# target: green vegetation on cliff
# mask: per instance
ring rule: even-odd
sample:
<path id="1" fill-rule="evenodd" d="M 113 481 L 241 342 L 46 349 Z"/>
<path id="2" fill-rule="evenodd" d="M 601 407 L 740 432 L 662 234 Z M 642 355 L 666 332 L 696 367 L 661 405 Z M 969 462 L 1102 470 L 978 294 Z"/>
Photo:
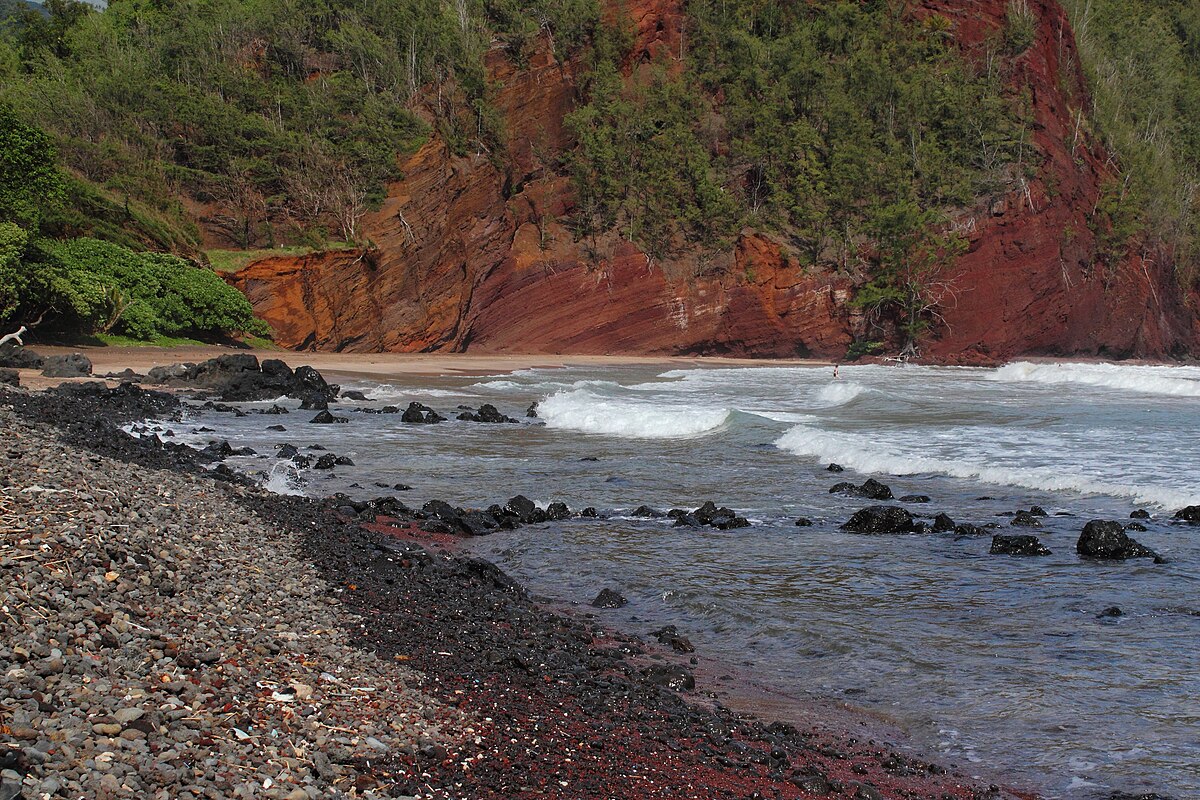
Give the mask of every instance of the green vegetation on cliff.
<path id="1" fill-rule="evenodd" d="M 355 240 L 361 216 L 383 198 L 385 182 L 396 177 L 396 155 L 424 142 L 432 121 L 452 148 L 461 153 L 491 150 L 504 133 L 491 107 L 483 56 L 498 35 L 518 59 L 535 33 L 544 28 L 555 30 L 561 48 L 575 48 L 586 38 L 598 13 L 594 0 L 487 0 L 112 0 L 102 14 L 71 0 L 51 0 L 49 17 L 27 14 L 0 39 L 0 100 L 55 137 L 63 165 L 93 193 L 112 198 L 117 206 L 144 208 L 171 230 L 190 230 L 196 244 L 195 217 L 239 248 L 328 235 Z M 86 231 L 90 219 L 76 214 L 72 232 Z M 156 245 L 180 250 L 185 243 L 170 237 Z"/>
<path id="2" fill-rule="evenodd" d="M 776 232 L 800 261 L 868 273 L 869 283 L 859 302 L 875 316 L 895 315 L 910 339 L 924 328 L 937 292 L 936 268 L 956 252 L 957 242 L 945 233 L 956 212 L 988 200 L 1023 178 L 1024 159 L 1030 158 L 1022 118 L 1023 98 L 1005 92 L 1004 63 L 1015 47 L 999 34 L 972 58 L 959 51 L 944 17 L 915 18 L 904 4 L 883 2 L 763 3 L 752 0 L 690 0 L 685 63 L 678 75 L 659 71 L 640 83 L 620 80 L 615 59 L 601 47 L 587 87 L 589 102 L 569 118 L 580 141 L 574 164 L 584 234 L 615 227 L 659 256 L 690 246 L 724 247 L 744 225 Z"/>
<path id="3" fill-rule="evenodd" d="M 1185 287 L 1200 283 L 1200 5 L 1192 0 L 1064 0 L 1074 28 L 1091 95 L 1089 102 L 1077 97 L 1074 112 L 1100 136 L 1114 160 L 1116 178 L 1105 187 L 1105 195 L 1097 211 L 1095 225 L 1111 257 L 1119 258 L 1136 246 L 1141 257 L 1166 259 L 1175 266 Z"/>

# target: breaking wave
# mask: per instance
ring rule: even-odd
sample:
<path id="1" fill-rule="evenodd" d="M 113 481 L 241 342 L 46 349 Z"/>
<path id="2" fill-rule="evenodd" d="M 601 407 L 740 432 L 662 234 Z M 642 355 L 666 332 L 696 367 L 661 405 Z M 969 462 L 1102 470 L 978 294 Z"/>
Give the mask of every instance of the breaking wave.
<path id="1" fill-rule="evenodd" d="M 848 380 L 847 382 L 832 382 L 824 386 L 815 393 L 815 401 L 825 407 L 839 406 L 848 403 L 865 392 L 870 391 L 864 385 Z"/>
<path id="2" fill-rule="evenodd" d="M 1070 473 L 1059 468 L 1039 467 L 995 466 L 966 460 L 925 456 L 893 450 L 873 439 L 859 434 L 826 432 L 806 425 L 797 425 L 775 441 L 775 446 L 800 457 L 813 457 L 823 462 L 834 462 L 862 473 L 883 473 L 895 475 L 936 474 L 1006 486 L 1037 490 L 1069 491 L 1087 495 L 1096 494 L 1130 498 L 1136 503 L 1157 505 L 1165 509 L 1179 509 L 1197 501 L 1195 496 L 1184 489 L 1130 484 Z"/>
<path id="3" fill-rule="evenodd" d="M 688 438 L 708 434 L 722 427 L 730 417 L 731 409 L 670 406 L 601 397 L 585 389 L 557 392 L 539 402 L 538 413 L 548 427 L 623 438 L 652 439 Z"/>
<path id="4" fill-rule="evenodd" d="M 1200 371 L 1192 368 L 1161 366 L 1143 366 L 1104 364 L 1014 362 L 998 369 L 989 376 L 992 380 L 1003 382 L 1025 382 L 1049 384 L 1078 384 L 1151 394 L 1184 397 L 1200 397 Z"/>

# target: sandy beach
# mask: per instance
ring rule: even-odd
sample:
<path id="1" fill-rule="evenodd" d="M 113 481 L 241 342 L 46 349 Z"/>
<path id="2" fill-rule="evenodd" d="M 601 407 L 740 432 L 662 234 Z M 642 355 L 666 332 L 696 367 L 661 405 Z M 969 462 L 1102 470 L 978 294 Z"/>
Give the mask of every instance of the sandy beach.
<path id="1" fill-rule="evenodd" d="M 253 355 L 260 359 L 280 359 L 293 368 L 308 365 L 333 378 L 352 378 L 383 380 L 390 376 L 432 376 L 500 374 L 522 369 L 579 366 L 662 365 L 664 369 L 700 367 L 796 366 L 829 364 L 820 360 L 781 360 L 658 356 L 435 353 L 349 353 L 246 350 L 213 346 L 165 347 L 69 347 L 36 345 L 30 348 L 46 356 L 82 353 L 92 361 L 94 374 L 98 376 L 130 369 L 143 374 L 154 366 L 203 361 L 223 354 L 240 353 Z M 57 384 L 63 379 L 43 378 L 38 370 L 21 370 L 22 385 L 36 390 Z"/>

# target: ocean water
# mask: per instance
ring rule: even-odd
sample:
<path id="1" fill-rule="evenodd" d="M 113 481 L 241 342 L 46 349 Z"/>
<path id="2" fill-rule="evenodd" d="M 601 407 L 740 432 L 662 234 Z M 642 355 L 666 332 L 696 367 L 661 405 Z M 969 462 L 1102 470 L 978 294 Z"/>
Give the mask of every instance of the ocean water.
<path id="1" fill-rule="evenodd" d="M 674 623 L 707 659 L 734 666 L 740 678 L 797 697 L 839 698 L 895 721 L 949 762 L 1063 799 L 1106 797 L 1113 790 L 1157 790 L 1180 798 L 1200 796 L 1200 528 L 1169 521 L 1176 509 L 1200 502 L 1200 368 L 1016 363 L 998 369 L 846 366 L 836 381 L 828 368 L 780 367 L 662 370 L 649 367 L 527 370 L 492 377 L 400 378 L 388 383 L 346 382 L 372 399 L 335 406 L 348 425 L 308 425 L 312 412 L 238 417 L 196 410 L 174 433 L 199 445 L 218 437 L 263 454 L 229 460 L 280 491 L 367 496 L 392 493 L 374 484 L 410 484 L 400 497 L 414 506 L 434 497 L 462 506 L 485 506 L 521 492 L 541 504 L 560 499 L 576 510 L 590 504 L 610 518 L 533 526 L 469 541 L 468 546 L 555 602 L 586 604 L 602 587 L 616 588 L 631 601 L 626 608 L 598 613 L 614 625 L 641 634 Z M 1054 554 L 1040 559 L 988 555 L 989 539 L 949 535 L 863 536 L 840 531 L 839 525 L 868 501 L 828 493 L 834 482 L 868 477 L 888 483 L 896 495 L 928 494 L 930 504 L 901 504 L 923 516 L 945 511 L 958 522 L 1008 526 L 1007 513 L 1036 504 L 1049 512 L 1037 534 Z M 1073 547 L 1087 519 L 1125 519 L 1138 507 L 1153 515 L 1134 537 L 1169 560 L 1098 563 L 1079 560 Z M 458 405 L 494 404 L 521 424 L 491 425 L 454 421 L 432 426 L 404 425 L 397 415 L 364 414 L 360 408 L 414 400 L 454 417 Z M 740 511 L 754 526 L 734 531 L 696 530 L 628 515 L 638 505 L 692 508 L 709 499 Z M 269 456 L 282 443 L 322 446 L 356 463 L 327 472 L 297 469 Z M 540 419 L 526 419 L 523 410 L 536 400 Z M 831 461 L 846 468 L 840 475 L 825 471 Z M 1099 616 L 1114 604 L 1124 616 Z"/>

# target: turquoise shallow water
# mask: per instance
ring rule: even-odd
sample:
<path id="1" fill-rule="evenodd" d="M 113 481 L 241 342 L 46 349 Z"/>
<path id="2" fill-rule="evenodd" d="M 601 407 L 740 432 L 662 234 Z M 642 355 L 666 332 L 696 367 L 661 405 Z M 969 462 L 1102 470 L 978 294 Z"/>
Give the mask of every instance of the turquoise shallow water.
<path id="1" fill-rule="evenodd" d="M 357 384 L 372 400 L 339 406 L 348 425 L 308 426 L 309 411 L 276 416 L 195 413 L 181 435 L 203 423 L 217 432 L 190 436 L 201 444 L 213 435 L 269 454 L 277 443 L 319 444 L 356 462 L 331 473 L 293 470 L 268 458 L 236 458 L 229 463 L 263 474 L 273 487 L 313 493 L 380 494 L 375 482 L 411 484 L 403 499 L 415 505 L 435 497 L 463 506 L 487 505 L 521 492 L 537 501 L 596 506 L 611 519 L 535 526 L 475 540 L 470 545 L 546 597 L 584 603 L 604 587 L 618 588 L 632 603 L 604 618 L 636 632 L 664 622 L 677 625 L 705 654 L 742 666 L 755 680 L 790 693 L 838 697 L 884 712 L 969 771 L 971 763 L 1008 765 L 1007 773 L 1055 798 L 1103 797 L 1109 788 L 1156 789 L 1180 797 L 1200 797 L 1200 528 L 1168 521 L 1177 508 L 1200 501 L 1200 368 L 1012 364 L 1001 369 L 843 367 L 839 380 L 818 368 L 695 369 L 661 373 L 648 368 L 532 370 L 488 378 L 399 379 L 385 384 Z M 1054 554 L 1041 559 L 989 556 L 989 540 L 941 535 L 870 537 L 844 533 L 838 526 L 867 501 L 828 494 L 831 484 L 871 476 L 888 483 L 896 494 L 928 494 L 931 504 L 907 506 L 917 514 L 947 513 L 959 522 L 1008 524 L 1000 513 L 1040 504 L 1050 513 L 1037 533 Z M 1088 563 L 1075 556 L 1074 543 L 1088 518 L 1126 519 L 1133 508 L 1149 509 L 1148 532 L 1132 534 L 1170 562 Z M 448 415 L 458 404 L 494 403 L 522 424 L 489 425 L 454 421 L 434 426 L 403 425 L 397 416 L 356 413 L 358 407 L 421 401 Z M 751 518 L 754 527 L 730 532 L 684 529 L 627 515 L 637 505 L 693 507 L 710 498 Z M 524 419 L 524 408 L 538 400 L 541 420 Z M 1125 611 L 1119 619 L 1097 617 L 1113 604 Z M 840 476 L 824 471 L 831 460 L 847 468 Z M 796 528 L 797 516 L 812 518 L 813 527 Z"/>

